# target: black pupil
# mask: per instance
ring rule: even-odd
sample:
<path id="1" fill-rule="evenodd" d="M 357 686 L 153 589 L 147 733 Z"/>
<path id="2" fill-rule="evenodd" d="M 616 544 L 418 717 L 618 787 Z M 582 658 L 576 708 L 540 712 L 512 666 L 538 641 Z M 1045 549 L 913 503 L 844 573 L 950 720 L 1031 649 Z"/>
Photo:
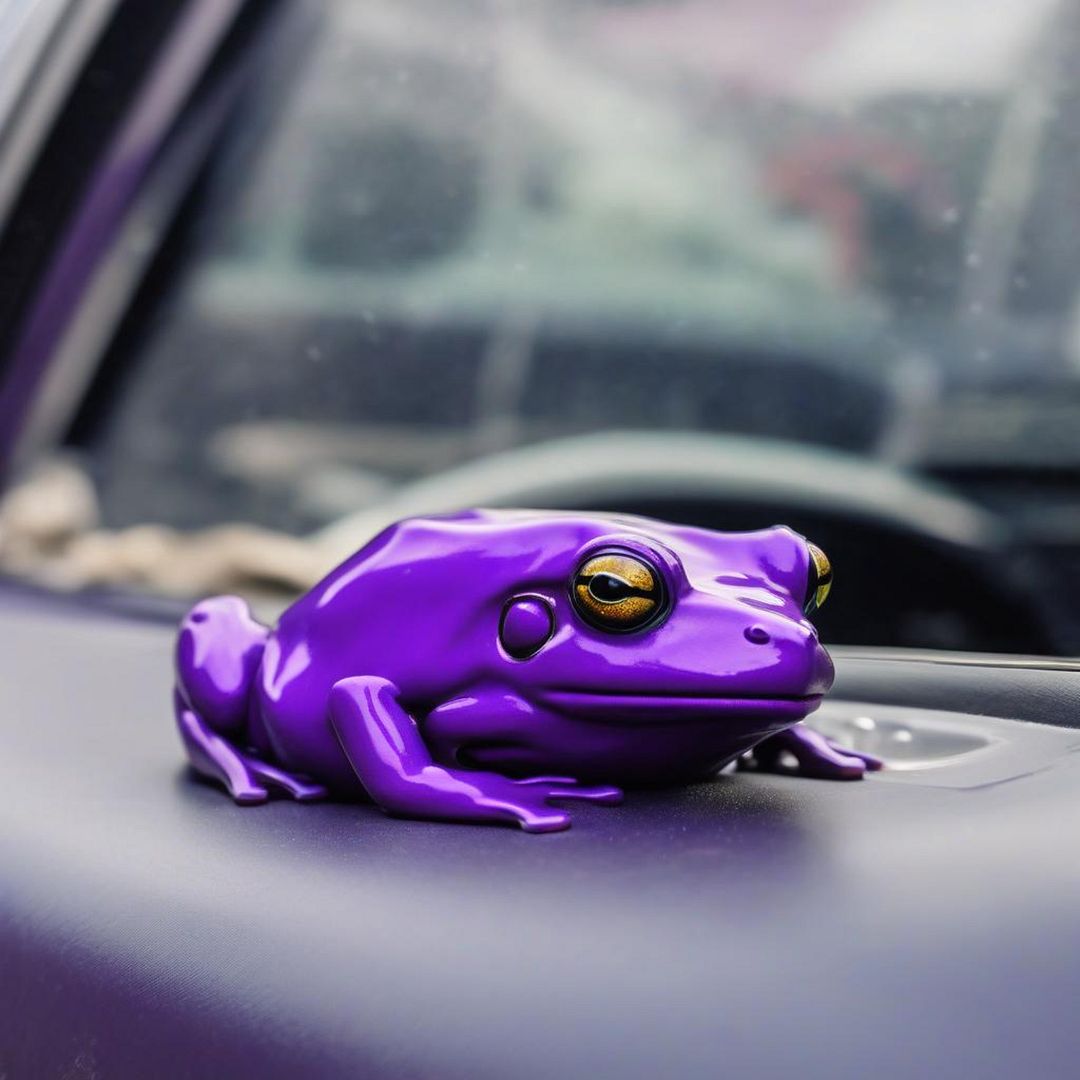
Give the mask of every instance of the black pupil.
<path id="1" fill-rule="evenodd" d="M 599 573 L 592 576 L 589 585 L 590 592 L 598 601 L 612 603 L 620 601 L 633 593 L 633 588 L 628 583 L 616 576 L 606 573 Z"/>

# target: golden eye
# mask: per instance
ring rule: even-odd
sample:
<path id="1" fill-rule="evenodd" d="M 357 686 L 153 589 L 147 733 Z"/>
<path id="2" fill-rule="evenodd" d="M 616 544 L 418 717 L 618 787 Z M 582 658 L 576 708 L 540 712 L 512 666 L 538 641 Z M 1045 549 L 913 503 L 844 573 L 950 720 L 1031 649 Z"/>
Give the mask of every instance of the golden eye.
<path id="1" fill-rule="evenodd" d="M 804 606 L 804 612 L 808 615 L 819 609 L 825 602 L 831 589 L 832 581 L 832 569 L 829 559 L 821 549 L 814 544 L 807 542 L 810 558 L 806 599 Z"/>
<path id="2" fill-rule="evenodd" d="M 572 580 L 571 593 L 575 607 L 584 620 L 599 628 L 614 631 L 627 631 L 643 627 L 662 612 L 664 597 L 661 575 L 641 558 L 621 553 L 603 553 L 590 558 L 581 565 Z"/>

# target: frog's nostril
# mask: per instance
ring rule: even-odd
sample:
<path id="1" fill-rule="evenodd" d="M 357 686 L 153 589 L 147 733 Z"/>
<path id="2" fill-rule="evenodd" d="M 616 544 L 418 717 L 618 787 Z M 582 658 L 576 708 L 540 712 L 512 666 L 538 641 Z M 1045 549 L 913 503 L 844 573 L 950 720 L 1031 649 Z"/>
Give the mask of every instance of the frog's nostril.
<path id="1" fill-rule="evenodd" d="M 761 645 L 768 644 L 771 640 L 769 633 L 764 627 L 755 624 L 748 627 L 744 630 L 744 635 L 749 642 Z"/>

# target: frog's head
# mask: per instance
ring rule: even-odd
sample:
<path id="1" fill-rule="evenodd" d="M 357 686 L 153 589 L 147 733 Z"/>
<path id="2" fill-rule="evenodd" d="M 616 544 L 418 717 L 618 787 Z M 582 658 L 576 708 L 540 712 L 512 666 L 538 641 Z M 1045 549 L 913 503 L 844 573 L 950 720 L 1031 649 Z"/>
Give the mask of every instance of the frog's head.
<path id="1" fill-rule="evenodd" d="M 732 535 L 634 518 L 607 519 L 584 541 L 544 563 L 541 579 L 506 598 L 498 631 L 503 662 L 514 667 L 516 685 L 530 689 L 533 699 L 558 711 L 611 723 L 649 723 L 729 716 L 760 724 L 760 730 L 787 726 L 811 712 L 832 683 L 833 666 L 808 617 L 827 599 L 832 573 L 825 553 L 786 526 Z"/>

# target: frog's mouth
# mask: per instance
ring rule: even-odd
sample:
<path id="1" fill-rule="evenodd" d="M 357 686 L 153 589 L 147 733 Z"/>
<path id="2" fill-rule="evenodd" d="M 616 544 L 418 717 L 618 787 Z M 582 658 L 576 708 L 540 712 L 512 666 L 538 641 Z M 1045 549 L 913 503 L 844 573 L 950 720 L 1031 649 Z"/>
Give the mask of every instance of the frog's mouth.
<path id="1" fill-rule="evenodd" d="M 725 717 L 762 720 L 782 729 L 800 720 L 818 707 L 824 695 L 759 697 L 730 695 L 717 696 L 685 695 L 666 693 L 638 693 L 604 690 L 558 689 L 545 690 L 541 696 L 541 703 L 558 712 L 575 716 L 587 716 L 601 722 L 642 723 L 661 722 L 675 718 L 698 719 Z"/>

